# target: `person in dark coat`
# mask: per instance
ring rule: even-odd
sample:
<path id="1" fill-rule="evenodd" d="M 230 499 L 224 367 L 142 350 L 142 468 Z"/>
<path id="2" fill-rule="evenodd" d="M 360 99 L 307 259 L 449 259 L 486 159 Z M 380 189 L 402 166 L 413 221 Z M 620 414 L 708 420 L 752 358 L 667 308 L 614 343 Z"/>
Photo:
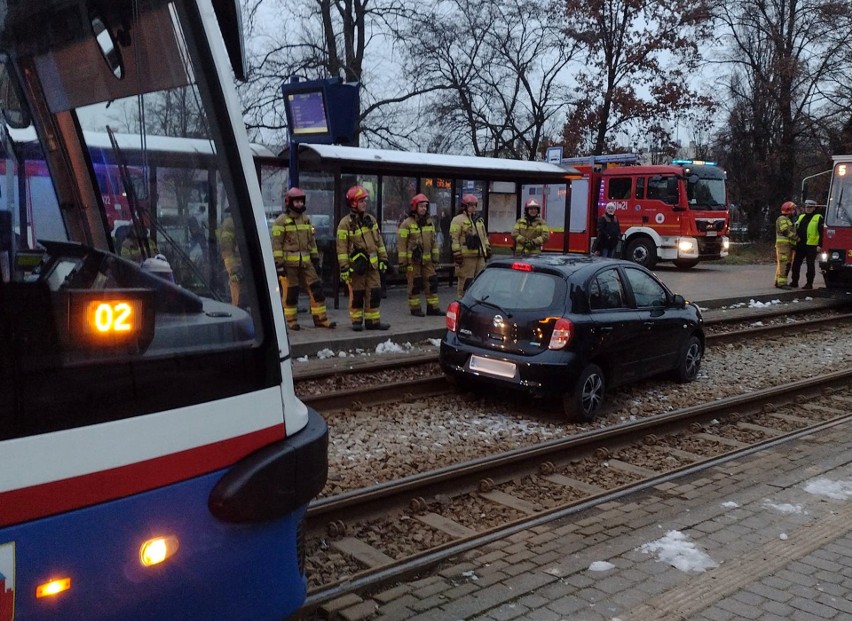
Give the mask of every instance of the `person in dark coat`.
<path id="1" fill-rule="evenodd" d="M 605 213 L 598 219 L 597 228 L 597 236 L 594 249 L 594 254 L 605 257 L 615 257 L 617 245 L 621 237 L 621 233 L 620 224 L 615 214 L 616 208 L 616 204 L 612 202 L 608 202 L 605 208 Z"/>

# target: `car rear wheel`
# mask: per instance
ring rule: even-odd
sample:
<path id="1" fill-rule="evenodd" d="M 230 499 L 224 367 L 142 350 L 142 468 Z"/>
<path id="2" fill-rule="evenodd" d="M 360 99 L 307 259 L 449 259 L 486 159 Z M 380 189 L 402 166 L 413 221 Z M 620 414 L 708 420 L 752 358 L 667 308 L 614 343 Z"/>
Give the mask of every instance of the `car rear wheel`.
<path id="1" fill-rule="evenodd" d="M 606 384 L 602 370 L 596 364 L 589 364 L 583 370 L 579 376 L 572 391 L 563 396 L 563 410 L 569 419 L 579 418 L 585 421 L 592 421 L 601 410 L 604 400 Z"/>
<path id="2" fill-rule="evenodd" d="M 703 354 L 703 348 L 698 337 L 693 335 L 687 342 L 682 350 L 678 364 L 675 370 L 676 379 L 682 383 L 690 382 L 695 380 L 699 371 Z"/>

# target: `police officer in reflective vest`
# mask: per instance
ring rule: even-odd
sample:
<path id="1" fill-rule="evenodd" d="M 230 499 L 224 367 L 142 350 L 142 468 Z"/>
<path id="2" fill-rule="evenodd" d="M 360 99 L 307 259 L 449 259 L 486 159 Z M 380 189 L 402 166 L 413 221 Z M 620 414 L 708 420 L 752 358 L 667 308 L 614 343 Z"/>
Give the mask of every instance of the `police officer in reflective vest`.
<path id="1" fill-rule="evenodd" d="M 318 277 L 319 255 L 310 218 L 306 213 L 306 195 L 300 188 L 292 187 L 284 195 L 284 212 L 274 221 L 271 232 L 272 236 L 273 256 L 284 294 L 283 299 L 285 317 L 290 330 L 301 330 L 298 321 L 298 300 L 300 288 L 308 293 L 310 300 L 310 308 L 315 326 L 325 328 L 335 328 L 336 322 L 329 321 L 321 282 Z"/>
<path id="2" fill-rule="evenodd" d="M 458 280 L 457 289 L 457 296 L 462 297 L 465 291 L 475 276 L 484 269 L 486 260 L 490 258 L 491 252 L 484 220 L 477 212 L 478 200 L 474 194 L 466 194 L 462 197 L 460 213 L 451 220 L 449 231 L 454 261 Z"/>
<path id="3" fill-rule="evenodd" d="M 514 254 L 522 256 L 540 254 L 543 246 L 550 237 L 549 229 L 545 221 L 540 216 L 540 203 L 534 198 L 529 198 L 524 205 L 524 216 L 515 223 L 512 234 L 514 241 Z"/>
<path id="4" fill-rule="evenodd" d="M 781 205 L 781 215 L 777 218 L 775 226 L 776 240 L 776 267 L 775 284 L 776 288 L 789 289 L 787 279 L 790 271 L 793 250 L 798 239 L 795 227 L 791 219 L 795 215 L 796 209 L 795 202 L 787 201 Z"/>
<path id="5" fill-rule="evenodd" d="M 823 242 L 823 218 L 816 210 L 816 202 L 807 199 L 804 204 L 804 213 L 799 216 L 796 222 L 796 229 L 799 240 L 796 246 L 795 254 L 792 265 L 792 272 L 791 287 L 798 287 L 798 284 L 802 263 L 806 261 L 806 281 L 802 289 L 812 289 L 815 275 L 815 267 L 816 257 L 821 249 Z"/>
<path id="6" fill-rule="evenodd" d="M 365 212 L 369 193 L 363 186 L 353 186 L 346 192 L 346 199 L 351 212 L 342 218 L 337 228 L 336 248 L 341 280 L 349 286 L 349 312 L 353 330 L 387 330 L 390 326 L 380 320 L 381 283 L 379 274 L 386 271 L 389 265 L 387 253 L 382 236 L 375 218 Z"/>
<path id="7" fill-rule="evenodd" d="M 436 266 L 439 260 L 439 250 L 434 223 L 428 214 L 429 201 L 427 196 L 421 193 L 414 196 L 410 203 L 410 214 L 401 224 L 398 230 L 399 269 L 406 275 L 407 283 L 408 303 L 411 314 L 420 317 L 424 316 L 420 299 L 422 291 L 426 299 L 426 315 L 444 315 L 440 308 L 437 290 L 438 284 Z"/>

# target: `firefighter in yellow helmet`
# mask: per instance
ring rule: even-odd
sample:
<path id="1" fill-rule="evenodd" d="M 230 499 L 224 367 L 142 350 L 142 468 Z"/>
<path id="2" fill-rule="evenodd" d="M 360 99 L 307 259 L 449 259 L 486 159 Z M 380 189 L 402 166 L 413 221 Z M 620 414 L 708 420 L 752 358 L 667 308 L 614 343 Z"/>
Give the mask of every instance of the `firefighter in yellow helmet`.
<path id="1" fill-rule="evenodd" d="M 338 223 L 336 246 L 341 280 L 349 286 L 349 312 L 353 330 L 386 330 L 391 326 L 381 322 L 380 316 L 381 284 L 380 274 L 389 268 L 388 256 L 379 227 L 374 217 L 366 213 L 366 208 L 369 192 L 361 186 L 353 186 L 346 192 L 346 200 L 351 211 Z"/>
<path id="2" fill-rule="evenodd" d="M 411 199 L 409 216 L 402 222 L 398 230 L 399 269 L 406 275 L 409 310 L 412 315 L 420 317 L 428 315 L 442 315 L 437 290 L 438 284 L 436 266 L 439 261 L 439 250 L 435 226 L 428 214 L 429 198 L 420 192 Z M 421 291 L 426 299 L 426 311 L 425 315 L 421 307 Z"/>
<path id="3" fill-rule="evenodd" d="M 460 212 L 451 221 L 449 231 L 454 262 L 456 266 L 456 274 L 458 279 L 457 294 L 460 298 L 475 276 L 485 268 L 485 262 L 492 256 L 484 221 L 477 212 L 478 200 L 474 194 L 466 194 L 462 196 Z"/>
<path id="4" fill-rule="evenodd" d="M 336 323 L 329 320 L 321 282 L 318 276 L 319 255 L 310 218 L 306 213 L 306 195 L 300 188 L 292 187 L 284 194 L 284 212 L 276 218 L 272 226 L 272 235 L 273 255 L 280 282 L 287 282 L 283 295 L 284 313 L 289 329 L 294 331 L 302 329 L 298 323 L 298 300 L 300 288 L 309 294 L 311 312 L 315 326 L 325 328 L 336 328 Z"/>
<path id="5" fill-rule="evenodd" d="M 550 236 L 549 228 L 544 220 L 540 215 L 542 205 L 534 198 L 529 198 L 524 205 L 524 216 L 515 223 L 512 233 L 514 244 L 514 254 L 523 256 L 541 253 L 543 245 L 547 242 Z"/>
<path id="6" fill-rule="evenodd" d="M 777 219 L 775 224 L 776 244 L 776 264 L 775 287 L 783 289 L 790 289 L 788 282 L 788 274 L 790 273 L 793 251 L 798 240 L 796 229 L 792 220 L 796 212 L 796 204 L 791 201 L 786 201 L 780 207 L 781 214 Z"/>
<path id="7" fill-rule="evenodd" d="M 220 251 L 228 276 L 231 299 L 231 303 L 236 306 L 240 305 L 241 284 L 244 279 L 242 264 L 238 246 L 236 242 L 234 221 L 229 206 L 224 213 L 224 218 L 217 232 Z"/>

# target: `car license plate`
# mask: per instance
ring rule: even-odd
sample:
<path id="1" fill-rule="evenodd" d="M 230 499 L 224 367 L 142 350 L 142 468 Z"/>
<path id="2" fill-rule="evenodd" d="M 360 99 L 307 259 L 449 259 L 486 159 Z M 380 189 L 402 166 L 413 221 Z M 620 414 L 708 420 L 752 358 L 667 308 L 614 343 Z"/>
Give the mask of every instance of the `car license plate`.
<path id="1" fill-rule="evenodd" d="M 516 377 L 517 371 L 516 365 L 513 363 L 472 355 L 468 364 L 470 370 L 491 375 L 508 378 L 512 379 Z"/>
<path id="2" fill-rule="evenodd" d="M 707 231 L 706 234 L 708 237 L 717 236 L 718 232 L 714 230 L 712 231 Z"/>

